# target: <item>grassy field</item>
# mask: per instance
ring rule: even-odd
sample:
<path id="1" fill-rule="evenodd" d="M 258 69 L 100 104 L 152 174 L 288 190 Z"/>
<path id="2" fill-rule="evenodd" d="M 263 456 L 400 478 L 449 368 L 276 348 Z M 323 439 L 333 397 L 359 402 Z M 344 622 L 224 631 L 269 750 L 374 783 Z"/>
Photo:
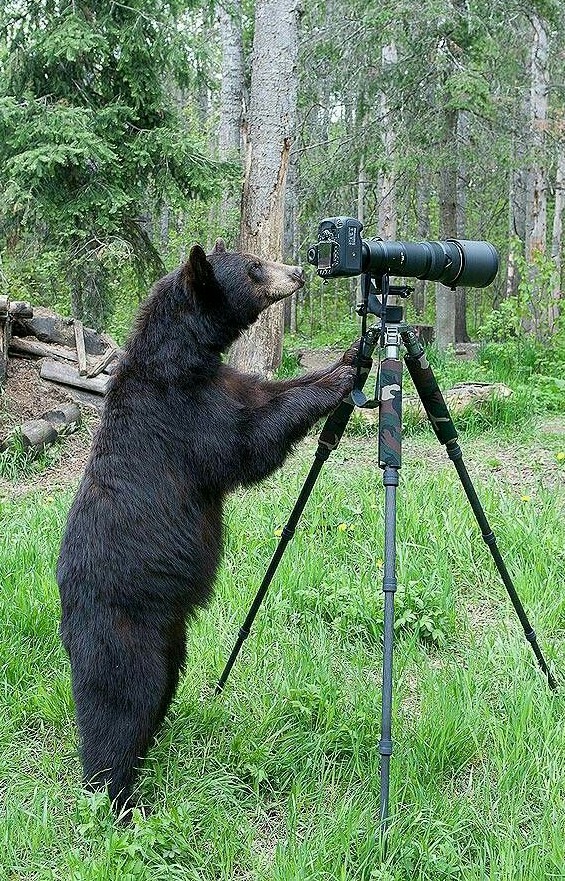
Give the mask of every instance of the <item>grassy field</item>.
<path id="1" fill-rule="evenodd" d="M 565 878 L 565 721 L 563 692 L 551 694 L 538 670 L 449 464 L 442 465 L 429 438 L 419 436 L 405 443 L 398 512 L 399 568 L 391 804 L 393 817 L 388 854 L 383 861 L 378 838 L 380 687 L 382 603 L 382 487 L 372 439 L 355 437 L 344 443 L 327 465 L 222 698 L 212 697 L 213 688 L 311 461 L 314 441 L 309 439 L 283 471 L 253 491 L 239 493 L 227 506 L 226 554 L 214 602 L 191 630 L 187 671 L 169 717 L 140 777 L 142 801 L 154 808 L 148 819 L 139 814 L 129 829 L 113 825 L 105 798 L 82 793 L 67 660 L 57 637 L 59 608 L 53 570 L 72 490 L 1 500 L 0 529 L 0 788 L 0 878 L 10 881 L 162 881 L 244 881 L 339 881 L 448 881 L 541 881 Z M 540 432 L 515 427 L 512 445 L 498 433 L 464 441 L 471 465 L 478 465 L 481 496 L 519 591 L 557 675 L 565 676 L 565 438 L 562 422 Z M 514 461 L 504 470 L 505 449 L 513 450 Z"/>

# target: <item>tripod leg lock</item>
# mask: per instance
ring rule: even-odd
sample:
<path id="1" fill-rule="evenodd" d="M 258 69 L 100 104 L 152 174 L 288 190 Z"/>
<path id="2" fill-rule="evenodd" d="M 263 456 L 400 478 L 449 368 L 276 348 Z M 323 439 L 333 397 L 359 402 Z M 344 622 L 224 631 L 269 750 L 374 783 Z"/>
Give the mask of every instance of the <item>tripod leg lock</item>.
<path id="1" fill-rule="evenodd" d="M 527 641 L 531 644 L 537 643 L 537 637 L 536 633 L 533 629 L 524 634 Z"/>
<path id="2" fill-rule="evenodd" d="M 488 533 L 483 533 L 482 536 L 485 543 L 490 547 L 497 545 L 495 534 L 491 531 Z"/>
<path id="3" fill-rule="evenodd" d="M 450 459 L 455 462 L 456 461 L 462 459 L 463 454 L 461 448 L 456 440 L 446 443 L 446 450 Z"/>
<path id="4" fill-rule="evenodd" d="M 399 484 L 399 478 L 398 469 L 391 467 L 386 466 L 383 472 L 383 486 L 390 486 L 397 487 Z"/>
<path id="5" fill-rule="evenodd" d="M 393 751 L 393 745 L 392 740 L 388 739 L 386 740 L 381 740 L 379 743 L 379 753 L 383 756 L 391 756 Z"/>
<path id="6" fill-rule="evenodd" d="M 388 593 L 395 593 L 397 589 L 397 582 L 396 578 L 392 577 L 383 577 L 383 592 Z"/>
<path id="7" fill-rule="evenodd" d="M 283 529 L 281 533 L 281 538 L 283 538 L 287 541 L 290 541 L 294 537 L 295 533 L 295 528 L 289 528 L 287 523 Z"/>

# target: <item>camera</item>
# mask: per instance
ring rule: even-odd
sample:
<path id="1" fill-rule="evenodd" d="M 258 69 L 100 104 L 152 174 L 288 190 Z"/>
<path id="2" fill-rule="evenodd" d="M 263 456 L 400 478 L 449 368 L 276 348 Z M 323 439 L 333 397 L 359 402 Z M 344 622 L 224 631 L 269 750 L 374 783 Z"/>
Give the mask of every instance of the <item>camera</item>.
<path id="1" fill-rule="evenodd" d="M 379 239 L 363 240 L 361 236 L 363 224 L 355 218 L 342 216 L 324 219 L 319 223 L 317 243 L 310 247 L 307 254 L 308 262 L 315 267 L 322 278 L 351 277 L 365 272 L 375 276 L 392 275 L 438 281 L 453 289 L 457 286 L 484 287 L 490 284 L 497 274 L 499 263 L 498 253 L 491 243 L 484 241 L 455 240 L 413 242 L 385 241 Z"/>

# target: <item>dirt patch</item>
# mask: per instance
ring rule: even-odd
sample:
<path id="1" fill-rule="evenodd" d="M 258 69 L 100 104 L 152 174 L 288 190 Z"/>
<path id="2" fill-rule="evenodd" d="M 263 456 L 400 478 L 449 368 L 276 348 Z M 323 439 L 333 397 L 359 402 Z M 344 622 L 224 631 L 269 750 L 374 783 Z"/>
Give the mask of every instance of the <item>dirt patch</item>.
<path id="1" fill-rule="evenodd" d="M 564 451 L 565 416 L 556 416 L 541 421 L 532 442 L 485 437 L 461 439 L 464 456 L 472 478 L 500 480 L 514 489 L 516 493 L 535 494 L 537 488 L 562 489 L 565 485 L 564 462 L 558 456 Z M 86 464 L 94 432 L 100 421 L 89 406 L 82 408 L 83 425 L 80 431 L 63 439 L 48 452 L 40 469 L 26 470 L 15 480 L 0 476 L 0 496 L 20 495 L 39 489 L 48 492 L 77 482 Z M 40 362 L 11 358 L 9 365 L 9 374 L 0 399 L 0 437 L 25 420 L 37 417 L 72 398 L 64 391 L 39 379 Z M 454 468 L 443 449 L 430 434 L 405 438 L 403 442 L 403 457 L 405 465 L 437 470 Z M 377 430 L 375 425 L 370 437 L 345 436 L 330 460 L 330 464 L 373 468 L 377 472 Z M 342 349 L 328 348 L 306 354 L 314 356 L 303 361 L 305 368 L 314 369 L 333 363 L 342 353 Z M 301 445 L 299 455 L 307 456 L 317 447 L 317 434 L 313 433 Z"/>
<path id="2" fill-rule="evenodd" d="M 54 386 L 44 382 L 39 375 L 40 363 L 11 357 L 9 361 L 7 378 L 1 393 L 0 422 L 0 436 L 9 432 L 10 429 L 30 419 L 36 418 L 48 411 L 54 409 L 60 404 L 71 400 L 70 396 Z"/>
<path id="3" fill-rule="evenodd" d="M 551 431 L 547 430 L 545 423 L 537 428 L 536 435 L 531 441 L 508 440 L 488 435 L 481 437 L 461 437 L 460 441 L 464 459 L 472 479 L 501 481 L 519 493 L 534 495 L 537 488 L 554 489 L 565 489 L 565 467 L 558 455 L 565 447 L 560 436 L 565 433 L 565 417 L 557 417 L 551 420 Z M 415 467 L 425 473 L 429 470 L 454 469 L 444 449 L 436 440 L 430 431 L 423 434 L 404 438 L 402 445 L 402 458 L 405 470 Z M 333 453 L 328 466 L 332 463 L 371 468 L 378 474 L 377 454 L 378 440 L 376 424 L 368 437 L 350 436 L 345 434 L 337 450 Z M 310 435 L 305 442 L 313 452 L 317 444 L 316 437 Z"/>
<path id="4" fill-rule="evenodd" d="M 297 350 L 297 356 L 300 367 L 306 372 L 319 370 L 332 365 L 341 358 L 345 350 L 341 348 L 333 347 L 326 347 L 313 350 L 303 349 Z"/>
<path id="5" fill-rule="evenodd" d="M 13 480 L 8 476 L 8 467 L 5 476 L 0 476 L 0 497 L 19 496 L 31 491 L 42 490 L 46 492 L 67 486 L 78 481 L 87 461 L 93 435 L 99 421 L 90 408 L 82 408 L 82 425 L 79 431 L 62 438 L 52 446 L 36 462 L 19 463 L 17 471 L 21 474 Z M 10 358 L 7 379 L 0 398 L 0 437 L 4 437 L 15 427 L 30 419 L 38 418 L 44 413 L 72 400 L 72 396 L 61 389 L 42 380 L 39 374 L 41 361 L 34 362 L 24 359 Z"/>

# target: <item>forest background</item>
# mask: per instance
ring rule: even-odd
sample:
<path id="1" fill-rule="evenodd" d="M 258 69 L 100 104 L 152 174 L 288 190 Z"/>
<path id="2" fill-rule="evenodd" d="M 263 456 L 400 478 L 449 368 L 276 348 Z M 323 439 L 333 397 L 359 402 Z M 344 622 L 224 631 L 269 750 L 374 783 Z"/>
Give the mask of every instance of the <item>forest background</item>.
<path id="1" fill-rule="evenodd" d="M 136 309 L 153 280 L 185 258 L 194 240 L 211 247 L 216 237 L 258 253 L 303 263 L 323 217 L 346 213 L 363 219 L 364 235 L 409 240 L 455 236 L 493 241 L 501 256 L 500 274 L 489 288 L 456 291 L 416 281 L 407 316 L 437 332 L 428 352 L 442 389 L 461 381 L 506 382 L 512 393 L 457 414 L 467 459 L 512 576 L 559 683 L 565 669 L 565 482 L 565 336 L 562 253 L 565 76 L 563 4 L 555 2 L 432 0 L 390 2 L 265 0 L 219 3 L 147 0 L 5 0 L 0 15 L 0 292 L 72 315 L 124 342 Z M 378 833 L 382 639 L 383 507 L 377 485 L 374 424 L 356 413 L 317 486 L 221 700 L 209 699 L 309 468 L 317 443 L 309 436 L 280 473 L 227 501 L 225 560 L 211 607 L 192 624 L 186 676 L 141 778 L 141 805 L 154 808 L 147 818 L 140 810 L 129 828 L 117 826 L 103 797 L 82 791 L 69 668 L 58 634 L 60 607 L 54 573 L 62 532 L 97 420 L 85 414 L 82 428 L 33 461 L 18 449 L 0 452 L 0 875 L 13 881 L 334 881 L 545 881 L 564 878 L 565 720 L 563 690 L 547 690 L 497 577 L 447 457 L 407 405 L 398 524 L 392 826 L 385 860 Z M 355 311 L 359 280 L 323 283 L 306 264 L 307 285 L 283 314 L 268 310 L 268 326 L 233 355 L 247 368 L 283 375 L 297 369 L 297 349 L 349 345 L 359 334 Z M 451 351 L 468 338 L 479 341 L 473 361 L 456 358 Z M 40 382 L 34 362 L 25 373 Z M 0 400 L 10 405 L 9 381 Z"/>
<path id="2" fill-rule="evenodd" d="M 407 313 L 415 322 L 434 325 L 439 349 L 473 338 L 502 345 L 505 359 L 543 374 L 559 396 L 565 347 L 562 315 L 563 181 L 565 172 L 563 10 L 559 2 L 428 0 L 417 5 L 405 2 L 298 3 L 294 0 L 216 3 L 151 0 L 74 2 L 13 0 L 3 7 L 0 34 L 0 236 L 2 283 L 15 297 L 50 306 L 124 338 L 137 305 L 154 279 L 183 260 L 193 240 L 210 246 L 219 234 L 230 244 L 301 263 L 323 217 L 348 213 L 364 221 L 364 235 L 403 240 L 453 237 L 491 240 L 499 250 L 502 265 L 495 283 L 485 290 L 457 290 L 418 281 Z M 346 343 L 356 334 L 353 317 L 358 281 L 323 284 L 307 266 L 308 284 L 298 300 L 287 304 L 284 320 L 291 349 L 301 342 Z M 280 364 L 282 318 L 270 315 L 270 337 L 253 342 L 251 362 L 239 353 L 240 364 L 272 373 Z"/>

